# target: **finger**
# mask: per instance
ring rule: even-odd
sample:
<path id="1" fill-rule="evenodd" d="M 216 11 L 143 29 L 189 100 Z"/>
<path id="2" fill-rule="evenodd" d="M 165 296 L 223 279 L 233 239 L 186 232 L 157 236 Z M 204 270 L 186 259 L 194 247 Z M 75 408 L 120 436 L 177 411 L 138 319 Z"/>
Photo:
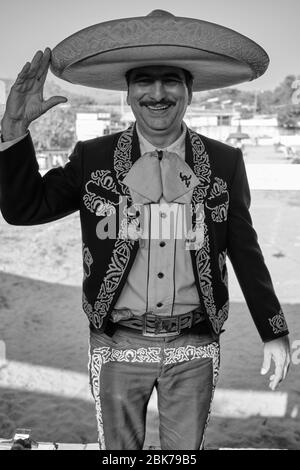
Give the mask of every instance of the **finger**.
<path id="1" fill-rule="evenodd" d="M 270 377 L 269 389 L 270 388 L 273 392 L 275 390 L 281 381 L 280 379 L 279 379 L 274 375 Z"/>
<path id="2" fill-rule="evenodd" d="M 262 366 L 261 370 L 261 374 L 264 375 L 269 371 L 271 364 L 271 357 L 270 353 L 268 353 L 265 349 L 264 353 L 264 357 Z"/>
<path id="3" fill-rule="evenodd" d="M 43 112 L 45 112 L 57 105 L 60 104 L 67 102 L 67 98 L 62 96 L 55 96 L 50 98 L 43 103 Z"/>
<path id="4" fill-rule="evenodd" d="M 21 70 L 18 75 L 18 77 L 20 77 L 26 74 L 27 70 L 28 71 L 30 67 L 30 62 L 26 62 L 22 69 Z"/>
<path id="5" fill-rule="evenodd" d="M 43 56 L 43 52 L 42 50 L 38 50 L 35 54 L 31 62 L 32 67 L 36 66 L 39 63 Z"/>
<path id="6" fill-rule="evenodd" d="M 29 71 L 30 67 L 30 62 L 26 62 L 26 63 L 23 67 L 19 73 L 15 82 L 15 84 L 21 84 L 27 77 L 27 72 Z"/>
<path id="7" fill-rule="evenodd" d="M 283 381 L 280 379 L 276 379 L 275 381 L 275 379 L 272 381 L 270 381 L 270 385 L 269 386 L 272 391 L 274 391 L 278 388 L 279 384 Z"/>
<path id="8" fill-rule="evenodd" d="M 275 390 L 279 384 L 283 379 L 283 371 L 284 367 L 283 364 L 276 364 L 275 369 L 275 374 L 270 377 L 270 386 L 272 390 Z"/>
<path id="9" fill-rule="evenodd" d="M 48 48 L 46 48 L 43 55 L 42 60 L 41 60 L 39 69 L 37 72 L 36 78 L 42 83 L 44 83 L 45 80 L 48 72 L 50 61 L 51 54 L 51 50 Z"/>
<path id="10" fill-rule="evenodd" d="M 43 71 L 42 74 L 36 77 L 36 83 L 40 86 L 44 86 L 44 84 L 46 80 L 48 73 L 49 69 L 49 65 L 50 63 L 49 61 L 46 67 Z"/>
<path id="11" fill-rule="evenodd" d="M 290 366 L 290 359 L 288 358 L 285 365 L 283 373 L 283 379 L 285 379 L 288 373 Z"/>
<path id="12" fill-rule="evenodd" d="M 43 56 L 43 52 L 40 50 L 38 51 L 37 51 L 32 60 L 31 63 L 29 75 L 31 78 L 35 77 L 36 74 L 39 69 L 41 61 Z"/>
<path id="13" fill-rule="evenodd" d="M 42 51 L 38 51 L 35 55 L 31 63 L 30 69 L 27 75 L 27 84 L 33 91 L 38 92 L 43 86 L 47 75 L 50 58 L 50 51 L 47 47 L 44 54 Z"/>

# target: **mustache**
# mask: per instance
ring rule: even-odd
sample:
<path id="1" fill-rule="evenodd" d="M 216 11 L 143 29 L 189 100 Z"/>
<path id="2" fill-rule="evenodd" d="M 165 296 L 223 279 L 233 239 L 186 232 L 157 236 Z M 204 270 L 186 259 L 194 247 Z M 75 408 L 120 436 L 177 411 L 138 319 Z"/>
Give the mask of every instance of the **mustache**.
<path id="1" fill-rule="evenodd" d="M 146 100 L 140 101 L 140 105 L 143 106 L 154 106 L 158 105 L 163 106 L 175 106 L 176 103 L 174 101 L 163 99 L 164 100 L 156 101 L 150 100 Z"/>

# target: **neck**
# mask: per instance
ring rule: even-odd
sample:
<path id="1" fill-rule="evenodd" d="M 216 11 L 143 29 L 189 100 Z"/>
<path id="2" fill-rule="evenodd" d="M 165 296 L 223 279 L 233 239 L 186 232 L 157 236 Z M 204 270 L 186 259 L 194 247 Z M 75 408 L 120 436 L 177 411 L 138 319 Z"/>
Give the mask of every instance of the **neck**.
<path id="1" fill-rule="evenodd" d="M 181 125 L 177 128 L 169 132 L 163 132 L 150 133 L 146 131 L 145 130 L 139 123 L 138 126 L 139 131 L 147 141 L 151 143 L 154 147 L 161 148 L 165 148 L 169 146 L 175 142 L 180 136 L 182 132 L 182 125 Z"/>

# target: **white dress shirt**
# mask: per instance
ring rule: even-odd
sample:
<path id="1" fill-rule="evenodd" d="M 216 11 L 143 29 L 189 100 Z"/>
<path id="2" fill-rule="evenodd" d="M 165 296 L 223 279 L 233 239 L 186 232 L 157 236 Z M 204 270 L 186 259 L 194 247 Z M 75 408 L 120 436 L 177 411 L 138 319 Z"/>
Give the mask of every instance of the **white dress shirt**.
<path id="1" fill-rule="evenodd" d="M 149 237 L 139 249 L 130 272 L 120 296 L 115 306 L 117 310 L 129 310 L 136 316 L 142 315 L 147 311 L 157 315 L 168 316 L 186 313 L 200 306 L 200 302 L 193 271 L 190 251 L 185 249 L 184 228 L 182 222 L 184 218 L 184 205 L 176 203 L 167 203 L 162 196 L 158 204 L 145 204 L 145 213 L 146 225 Z M 183 133 L 175 142 L 166 148 L 158 149 L 177 153 L 181 158 L 185 159 L 185 141 L 187 129 L 184 123 Z M 137 127 L 137 131 L 140 145 L 141 155 L 157 150 L 157 148 L 145 139 Z M 174 221 L 171 230 L 174 228 L 173 236 L 167 237 L 170 230 L 170 222 L 169 220 L 173 213 Z M 161 225 L 161 214 L 163 214 L 165 225 Z"/>
<path id="2" fill-rule="evenodd" d="M 3 142 L 0 139 L 0 151 L 4 151 L 16 144 L 20 141 L 24 139 L 26 137 L 27 133 L 24 135 L 12 140 Z"/>

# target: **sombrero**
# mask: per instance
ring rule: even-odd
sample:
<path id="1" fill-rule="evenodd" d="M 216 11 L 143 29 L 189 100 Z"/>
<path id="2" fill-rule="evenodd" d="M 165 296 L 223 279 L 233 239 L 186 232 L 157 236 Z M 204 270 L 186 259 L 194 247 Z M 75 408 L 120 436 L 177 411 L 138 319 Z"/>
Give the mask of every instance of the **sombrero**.
<path id="1" fill-rule="evenodd" d="M 193 91 L 199 91 L 225 87 L 256 79 L 266 71 L 270 60 L 267 53 L 256 43 L 245 36 L 223 26 L 201 20 L 174 16 L 170 13 L 162 10 L 155 10 L 147 16 L 121 19 L 100 23 L 79 31 L 60 42 L 52 51 L 51 69 L 54 74 L 66 81 L 91 87 L 115 90 L 127 90 L 125 75 L 127 71 L 134 68 L 152 65 L 166 65 L 179 67 L 188 70 L 194 78 Z"/>

